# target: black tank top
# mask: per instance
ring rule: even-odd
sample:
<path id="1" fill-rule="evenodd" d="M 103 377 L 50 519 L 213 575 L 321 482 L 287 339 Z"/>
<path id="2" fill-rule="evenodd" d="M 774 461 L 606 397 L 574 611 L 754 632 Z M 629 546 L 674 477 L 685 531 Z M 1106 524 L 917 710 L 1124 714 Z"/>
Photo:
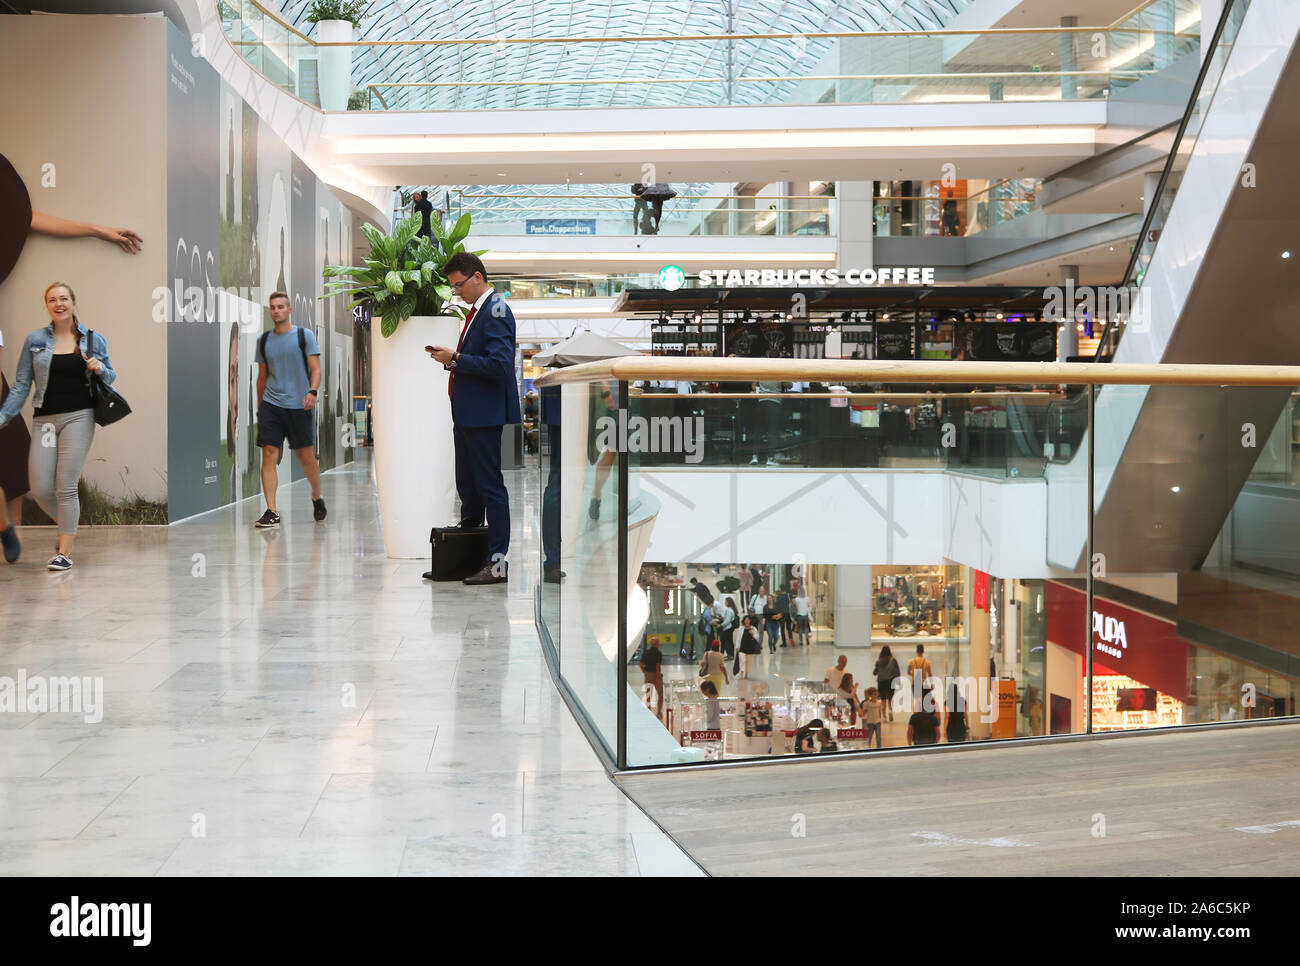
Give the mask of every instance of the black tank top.
<path id="1" fill-rule="evenodd" d="M 80 352 L 75 351 L 69 353 L 52 355 L 49 378 L 41 407 L 34 409 L 34 416 L 44 416 L 74 412 L 94 407 L 86 380 L 86 363 Z"/>

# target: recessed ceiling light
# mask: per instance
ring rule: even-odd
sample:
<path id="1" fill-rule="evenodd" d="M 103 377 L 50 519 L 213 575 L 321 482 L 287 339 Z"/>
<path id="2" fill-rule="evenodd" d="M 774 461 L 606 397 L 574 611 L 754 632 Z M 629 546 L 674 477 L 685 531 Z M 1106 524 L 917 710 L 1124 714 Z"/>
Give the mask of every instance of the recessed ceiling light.
<path id="1" fill-rule="evenodd" d="M 1290 250 L 1283 250 L 1281 257 L 1284 259 L 1290 259 L 1292 254 Z"/>
<path id="2" fill-rule="evenodd" d="M 497 172 L 496 175 L 498 177 L 506 177 L 508 173 L 504 172 Z"/>
<path id="3" fill-rule="evenodd" d="M 1170 487 L 1172 493 L 1177 493 L 1181 492 L 1181 487 L 1177 485 Z"/>

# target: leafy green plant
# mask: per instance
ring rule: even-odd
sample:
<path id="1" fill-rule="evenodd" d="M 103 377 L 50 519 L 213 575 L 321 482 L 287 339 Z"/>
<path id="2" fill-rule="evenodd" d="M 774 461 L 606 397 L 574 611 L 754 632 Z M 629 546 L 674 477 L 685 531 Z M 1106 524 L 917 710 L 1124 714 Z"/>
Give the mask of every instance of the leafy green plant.
<path id="1" fill-rule="evenodd" d="M 305 20 L 313 24 L 323 21 L 350 21 L 355 27 L 360 28 L 360 22 L 370 4 L 364 0 L 315 0 Z"/>
<path id="2" fill-rule="evenodd" d="M 350 96 L 347 103 L 347 111 L 361 111 L 370 109 L 369 102 L 369 88 L 354 91 Z"/>
<path id="3" fill-rule="evenodd" d="M 463 318 L 464 310 L 450 305 L 453 292 L 446 276 L 445 265 L 452 255 L 464 251 L 463 241 L 470 231 L 470 214 L 465 212 L 448 230 L 436 216 L 429 219 L 434 237 L 416 236 L 422 221 L 418 214 L 399 222 L 393 234 L 386 234 L 371 225 L 363 225 L 362 230 L 372 248 L 362 267 L 326 266 L 322 274 L 327 278 L 344 278 L 325 282 L 326 296 L 342 294 L 352 296 L 351 307 L 371 302 L 373 316 L 380 316 L 382 336 L 390 337 L 400 324 L 414 315 L 431 316 L 454 314 Z"/>

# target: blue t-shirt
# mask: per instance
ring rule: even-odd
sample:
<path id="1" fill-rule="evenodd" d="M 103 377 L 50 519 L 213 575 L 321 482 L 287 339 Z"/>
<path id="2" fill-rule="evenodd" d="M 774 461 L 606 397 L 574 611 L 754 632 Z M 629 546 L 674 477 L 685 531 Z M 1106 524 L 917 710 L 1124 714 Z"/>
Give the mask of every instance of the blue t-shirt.
<path id="1" fill-rule="evenodd" d="M 269 360 L 263 357 L 260 347 L 261 336 L 256 361 L 260 364 L 267 364 L 269 370 L 263 401 L 282 408 L 300 410 L 304 408 L 302 402 L 310 387 L 310 378 L 299 347 L 297 326 L 292 326 L 288 332 L 281 334 L 272 331 L 267 335 L 265 349 Z M 320 355 L 320 350 L 314 334 L 310 329 L 304 329 L 307 356 Z"/>

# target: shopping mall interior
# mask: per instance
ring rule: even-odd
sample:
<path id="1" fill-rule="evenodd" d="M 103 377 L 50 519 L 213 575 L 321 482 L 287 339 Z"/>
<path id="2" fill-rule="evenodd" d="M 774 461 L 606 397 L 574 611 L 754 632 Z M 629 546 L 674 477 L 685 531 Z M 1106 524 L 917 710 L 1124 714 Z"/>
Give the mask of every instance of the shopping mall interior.
<path id="1" fill-rule="evenodd" d="M 372 0 L 0 0 L 0 114 L 0 537 L 0 865 L 9 875 L 981 875 L 996 854 L 999 875 L 1293 875 L 1279 839 L 1297 834 L 1300 559 L 1300 210 L 1289 187 L 1300 136 L 1300 5 L 1291 0 L 539 0 Z"/>

